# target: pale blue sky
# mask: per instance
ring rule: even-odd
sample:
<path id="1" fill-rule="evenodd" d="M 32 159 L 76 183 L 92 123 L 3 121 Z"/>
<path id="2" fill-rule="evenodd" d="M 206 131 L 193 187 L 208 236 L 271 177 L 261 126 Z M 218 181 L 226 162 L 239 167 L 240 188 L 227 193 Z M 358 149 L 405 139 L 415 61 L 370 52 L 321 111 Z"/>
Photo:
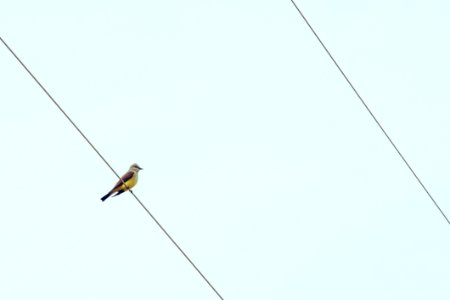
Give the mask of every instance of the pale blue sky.
<path id="1" fill-rule="evenodd" d="M 136 161 L 144 168 L 135 191 L 226 299 L 433 299 L 450 299 L 450 228 L 401 161 L 332 64 L 289 1 L 48 1 L 18 1 L 0 3 L 0 33 L 120 174 Z M 4 47 L 0 47 L 0 115 L 2 199 L 0 203 L 0 299 L 216 299 L 215 295 L 128 193 L 102 203 L 99 199 L 117 180 Z M 448 1 L 298 1 L 307 17 L 444 210 L 450 214 L 449 186 L 450 74 L 450 25 Z"/>

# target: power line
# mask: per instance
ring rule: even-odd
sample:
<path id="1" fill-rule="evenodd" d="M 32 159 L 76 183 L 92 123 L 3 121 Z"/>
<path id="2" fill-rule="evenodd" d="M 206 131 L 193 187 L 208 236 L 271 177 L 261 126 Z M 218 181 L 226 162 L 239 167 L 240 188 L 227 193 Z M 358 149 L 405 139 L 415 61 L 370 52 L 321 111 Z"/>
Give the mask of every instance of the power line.
<path id="1" fill-rule="evenodd" d="M 294 1 L 295 0 L 290 0 L 311 31 L 314 35 L 323 48 L 339 71 L 356 95 L 367 111 L 383 133 L 407 167 L 410 171 L 431 200 L 444 218 L 450 225 L 450 221 L 449 219 L 440 207 L 428 190 L 411 166 L 395 144 L 384 128 L 375 116 L 371 110 L 356 89 L 344 72 L 328 49 L 318 35 L 303 13 Z"/>
<path id="2" fill-rule="evenodd" d="M 3 39 L 1 36 L 0 40 L 22 66 L 40 87 L 66 118 L 103 161 L 122 183 L 127 187 L 126 183 L 124 182 L 118 174 L 101 154 L 93 144 L 73 121 L 57 102 L 50 94 L 21 60 Z M 137 196 L 130 189 L 128 190 L 147 213 L 175 246 L 194 268 L 198 273 L 215 293 L 220 299 L 224 299 L 216 289 L 206 277 L 199 269 L 189 257 L 182 249 L 161 224 L 154 216 Z"/>

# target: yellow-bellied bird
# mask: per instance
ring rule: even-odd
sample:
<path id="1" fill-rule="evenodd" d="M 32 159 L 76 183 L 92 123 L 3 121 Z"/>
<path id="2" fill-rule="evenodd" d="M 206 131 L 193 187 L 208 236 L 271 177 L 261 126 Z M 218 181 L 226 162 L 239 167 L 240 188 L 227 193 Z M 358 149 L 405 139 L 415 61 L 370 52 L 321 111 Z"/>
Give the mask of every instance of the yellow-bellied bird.
<path id="1" fill-rule="evenodd" d="M 132 164 L 130 167 L 128 172 L 124 174 L 121 178 L 116 184 L 111 191 L 109 191 L 106 195 L 101 198 L 102 201 L 104 201 L 113 194 L 116 193 L 114 196 L 120 195 L 122 193 L 132 188 L 137 184 L 138 178 L 138 172 L 143 169 L 137 164 Z"/>

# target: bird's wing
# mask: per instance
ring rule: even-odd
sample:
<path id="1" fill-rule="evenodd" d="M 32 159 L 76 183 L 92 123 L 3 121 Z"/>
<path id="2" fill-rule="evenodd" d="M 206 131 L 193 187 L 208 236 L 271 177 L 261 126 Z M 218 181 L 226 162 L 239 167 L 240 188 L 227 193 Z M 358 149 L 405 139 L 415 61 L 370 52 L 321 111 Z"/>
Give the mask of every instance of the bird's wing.
<path id="1" fill-rule="evenodd" d="M 112 190 L 114 190 L 123 185 L 123 182 L 125 182 L 125 183 L 133 177 L 134 173 L 135 172 L 129 171 L 128 172 L 124 174 L 121 178 L 122 179 L 118 181 Z"/>

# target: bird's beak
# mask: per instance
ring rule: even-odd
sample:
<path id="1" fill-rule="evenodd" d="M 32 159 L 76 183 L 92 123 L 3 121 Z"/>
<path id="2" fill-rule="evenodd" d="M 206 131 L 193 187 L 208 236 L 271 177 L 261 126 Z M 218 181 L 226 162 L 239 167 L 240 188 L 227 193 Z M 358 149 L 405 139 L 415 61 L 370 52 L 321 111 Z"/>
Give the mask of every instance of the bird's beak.
<path id="1" fill-rule="evenodd" d="M 143 168 L 139 167 L 140 170 L 143 170 Z"/>

